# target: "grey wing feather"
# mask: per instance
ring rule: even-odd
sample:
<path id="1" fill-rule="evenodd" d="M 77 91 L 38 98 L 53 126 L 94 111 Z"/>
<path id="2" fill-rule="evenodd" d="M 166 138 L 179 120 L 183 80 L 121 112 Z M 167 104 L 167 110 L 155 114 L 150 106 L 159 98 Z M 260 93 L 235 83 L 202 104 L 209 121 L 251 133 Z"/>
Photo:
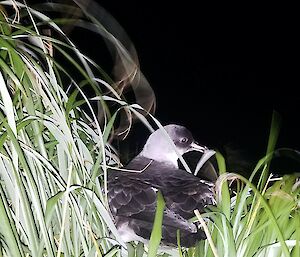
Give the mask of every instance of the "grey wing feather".
<path id="1" fill-rule="evenodd" d="M 164 212 L 163 223 L 163 242 L 167 243 L 176 244 L 177 240 L 176 236 L 178 228 L 180 229 L 182 245 L 189 246 L 194 245 L 198 240 L 206 238 L 204 232 L 197 229 L 196 225 L 187 221 L 194 216 L 194 210 L 198 209 L 201 213 L 207 205 L 214 204 L 214 184 L 200 179 L 182 170 L 176 169 L 169 169 L 160 163 L 152 162 L 149 164 L 150 160 L 145 159 L 140 167 L 143 169 L 145 164 L 146 169 L 140 173 L 130 172 L 110 171 L 108 178 L 108 197 L 110 208 L 115 219 L 117 227 L 125 223 L 139 235 L 144 238 L 150 238 L 156 207 L 156 198 L 158 189 L 162 192 L 166 205 Z M 131 168 L 136 165 L 129 166 L 125 168 Z"/>
<path id="2" fill-rule="evenodd" d="M 112 172 L 108 178 L 109 189 L 108 195 L 108 199 L 110 208 L 114 216 L 126 216 L 130 217 L 134 215 L 137 216 L 142 213 L 147 214 L 147 212 L 151 212 L 144 217 L 150 216 L 154 207 L 155 210 L 156 198 L 156 193 L 152 188 L 145 184 L 133 179 L 126 176 L 119 172 Z"/>
<path id="3" fill-rule="evenodd" d="M 109 176 L 109 205 L 114 216 L 130 217 L 131 218 L 149 222 L 153 223 L 154 219 L 156 207 L 156 188 L 155 188 L 144 182 L 140 181 L 139 176 L 133 174 L 130 176 L 124 176 L 120 174 L 113 176 Z M 196 227 L 178 214 L 172 210 L 167 207 L 164 211 L 163 225 L 170 226 L 190 231 L 192 233 L 196 231 Z"/>

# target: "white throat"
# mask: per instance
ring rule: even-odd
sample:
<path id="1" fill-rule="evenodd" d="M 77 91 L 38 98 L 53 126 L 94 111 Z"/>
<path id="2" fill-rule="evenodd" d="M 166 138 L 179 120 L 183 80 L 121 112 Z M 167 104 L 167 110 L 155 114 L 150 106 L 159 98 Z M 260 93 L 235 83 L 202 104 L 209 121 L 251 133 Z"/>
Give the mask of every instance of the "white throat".
<path id="1" fill-rule="evenodd" d="M 154 151 L 150 151 L 147 149 L 143 149 L 141 153 L 139 155 L 147 158 L 156 161 L 169 164 L 170 166 L 170 164 L 174 167 L 178 168 L 178 162 L 177 162 L 179 157 L 175 151 L 171 151 L 163 152 L 164 153 Z"/>

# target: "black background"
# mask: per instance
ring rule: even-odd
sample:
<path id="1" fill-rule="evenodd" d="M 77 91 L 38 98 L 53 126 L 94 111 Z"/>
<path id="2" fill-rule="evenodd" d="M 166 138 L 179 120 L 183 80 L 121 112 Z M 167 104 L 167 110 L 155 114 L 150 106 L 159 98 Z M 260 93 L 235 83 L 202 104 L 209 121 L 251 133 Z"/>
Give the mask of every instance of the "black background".
<path id="1" fill-rule="evenodd" d="M 163 5 L 152 1 L 135 3 L 131 2 L 103 1 L 102 5 L 123 27 L 135 45 L 140 58 L 141 69 L 155 91 L 157 99 L 157 109 L 156 116 L 163 124 L 178 123 L 187 126 L 199 141 L 211 147 L 236 151 L 246 159 L 256 161 L 265 154 L 273 110 L 278 112 L 283 120 L 278 143 L 278 147 L 288 147 L 300 149 L 298 112 L 300 105 L 298 89 L 299 81 L 297 39 L 295 17 L 292 12 L 293 7 L 250 5 L 216 6 L 206 6 L 190 1 Z"/>
<path id="2" fill-rule="evenodd" d="M 274 110 L 282 117 L 282 124 L 277 146 L 298 149 L 300 145 L 298 112 L 300 105 L 298 89 L 299 85 L 299 63 L 297 16 L 293 12 L 296 7 L 271 4 L 230 4 L 222 5 L 215 2 L 210 5 L 192 1 L 166 3 L 153 1 L 96 1 L 119 22 L 135 45 L 139 58 L 141 69 L 156 94 L 157 104 L 156 116 L 163 124 L 174 123 L 183 125 L 190 129 L 198 141 L 208 146 L 222 151 L 227 154 L 227 158 L 254 163 L 263 156 L 266 150 L 272 115 Z M 88 36 L 77 31 L 73 36 L 80 49 L 101 65 L 103 60 L 110 57 L 102 54 L 103 43 L 100 38 Z M 143 133 L 133 131 L 128 140 L 123 144 L 129 145 L 130 156 L 136 154 L 141 148 L 146 139 L 147 129 L 141 126 L 137 128 Z M 299 165 L 289 165 L 288 169 L 298 169 Z M 279 165 L 277 169 L 287 170 Z"/>

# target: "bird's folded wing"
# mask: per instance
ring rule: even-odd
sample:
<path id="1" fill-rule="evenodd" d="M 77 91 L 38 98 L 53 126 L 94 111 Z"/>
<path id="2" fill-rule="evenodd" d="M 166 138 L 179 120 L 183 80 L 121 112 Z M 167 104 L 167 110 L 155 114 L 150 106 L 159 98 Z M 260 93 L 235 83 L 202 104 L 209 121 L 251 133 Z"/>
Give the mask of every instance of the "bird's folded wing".
<path id="1" fill-rule="evenodd" d="M 170 210 L 176 213 L 186 219 L 189 219 L 195 216 L 193 211 L 197 209 L 201 212 L 203 212 L 205 207 L 215 203 L 214 194 L 214 188 L 211 186 L 199 180 L 200 181 L 187 181 L 187 185 L 183 185 L 176 189 L 176 186 L 172 187 L 166 187 L 162 191 L 166 204 Z M 168 184 L 173 184 L 180 183 L 175 179 L 171 179 L 164 183 Z"/>
<path id="2" fill-rule="evenodd" d="M 157 194 L 157 191 L 162 189 L 151 185 L 147 180 L 141 180 L 139 175 L 131 174 L 121 174 L 119 173 L 109 177 L 109 206 L 114 216 L 125 217 L 132 219 L 153 223 L 155 215 Z M 189 222 L 178 213 L 176 213 L 176 209 L 171 210 L 167 205 L 164 211 L 163 225 L 177 228 L 180 229 L 189 231 L 194 234 L 197 230 L 195 225 Z M 168 202 L 170 201 L 170 197 L 168 197 Z"/>
<path id="3" fill-rule="evenodd" d="M 197 209 L 202 213 L 207 205 L 215 204 L 214 184 L 210 182 L 203 180 L 190 174 L 183 170 L 177 169 L 178 170 L 164 168 L 164 172 L 156 172 L 157 168 L 154 162 L 154 165 L 149 167 L 144 173 L 143 171 L 143 176 L 138 176 L 146 183 L 151 183 L 152 186 L 160 190 L 164 197 L 166 203 L 166 207 L 175 213 L 179 215 L 185 219 L 189 219 L 194 217 L 194 210 Z"/>

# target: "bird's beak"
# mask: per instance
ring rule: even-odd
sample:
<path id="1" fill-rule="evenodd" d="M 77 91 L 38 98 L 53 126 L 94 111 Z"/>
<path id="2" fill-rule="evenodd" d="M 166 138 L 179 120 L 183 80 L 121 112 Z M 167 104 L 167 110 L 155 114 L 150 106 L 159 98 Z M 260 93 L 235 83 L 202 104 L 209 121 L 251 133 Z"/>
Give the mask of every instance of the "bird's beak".
<path id="1" fill-rule="evenodd" d="M 197 151 L 203 153 L 204 153 L 209 150 L 206 146 L 203 146 L 194 141 L 190 144 L 190 147 L 188 151 L 188 152 L 193 151 Z"/>

